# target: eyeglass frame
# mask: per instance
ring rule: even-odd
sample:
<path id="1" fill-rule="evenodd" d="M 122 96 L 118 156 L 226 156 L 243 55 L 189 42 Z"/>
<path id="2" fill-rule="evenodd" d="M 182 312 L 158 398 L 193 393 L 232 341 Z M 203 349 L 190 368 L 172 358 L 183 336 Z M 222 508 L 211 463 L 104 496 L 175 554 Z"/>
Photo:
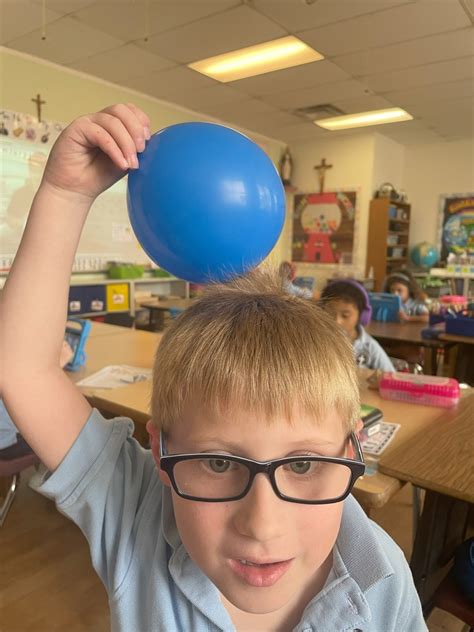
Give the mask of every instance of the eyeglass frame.
<path id="1" fill-rule="evenodd" d="M 365 463 L 360 443 L 355 433 L 351 432 L 347 438 L 351 440 L 355 449 L 357 459 L 351 459 L 343 457 L 335 457 L 304 455 L 288 457 L 266 461 L 258 461 L 244 457 L 219 453 L 197 453 L 167 454 L 163 435 L 161 431 L 160 436 L 160 469 L 168 475 L 174 490 L 179 496 L 185 499 L 202 502 L 229 502 L 239 500 L 245 497 L 250 490 L 257 474 L 261 473 L 266 474 L 277 497 L 282 500 L 294 503 L 312 505 L 331 504 L 343 501 L 351 492 L 355 483 L 359 477 L 363 476 L 365 472 Z M 202 459 L 204 456 L 206 460 L 216 459 L 229 461 L 246 466 L 249 472 L 249 480 L 243 492 L 239 495 L 223 498 L 205 498 L 193 496 L 182 492 L 177 485 L 174 474 L 174 466 L 182 461 Z M 336 498 L 327 500 L 308 500 L 293 498 L 281 493 L 275 479 L 275 470 L 282 465 L 300 461 L 321 462 L 327 462 L 347 466 L 350 471 L 350 481 L 344 493 Z"/>

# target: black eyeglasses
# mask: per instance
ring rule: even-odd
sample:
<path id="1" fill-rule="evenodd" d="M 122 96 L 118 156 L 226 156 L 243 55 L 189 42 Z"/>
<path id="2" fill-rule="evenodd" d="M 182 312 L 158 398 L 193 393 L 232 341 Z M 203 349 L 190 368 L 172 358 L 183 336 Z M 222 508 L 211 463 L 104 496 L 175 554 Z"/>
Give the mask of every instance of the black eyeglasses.
<path id="1" fill-rule="evenodd" d="M 348 438 L 355 448 L 356 459 L 327 457 L 323 456 L 294 456 L 263 462 L 231 455 L 215 453 L 167 454 L 162 433 L 160 437 L 160 467 L 168 476 L 176 493 L 183 498 L 203 502 L 227 502 L 241 499 L 248 493 L 257 474 L 262 473 L 267 475 L 275 493 L 280 499 L 290 502 L 306 504 L 327 504 L 339 502 L 347 497 L 358 478 L 364 474 L 365 466 L 360 445 L 355 433 L 351 433 Z"/>

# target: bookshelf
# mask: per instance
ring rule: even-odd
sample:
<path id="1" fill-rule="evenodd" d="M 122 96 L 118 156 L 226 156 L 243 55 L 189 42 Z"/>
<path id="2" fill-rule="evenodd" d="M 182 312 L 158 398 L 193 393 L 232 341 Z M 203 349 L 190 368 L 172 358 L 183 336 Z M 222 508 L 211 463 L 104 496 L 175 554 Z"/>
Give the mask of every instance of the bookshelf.
<path id="1" fill-rule="evenodd" d="M 411 206 L 406 203 L 396 202 L 387 198 L 377 198 L 370 201 L 366 267 L 367 276 L 373 268 L 375 290 L 380 291 L 385 277 L 393 270 L 407 265 L 409 260 L 409 237 Z"/>

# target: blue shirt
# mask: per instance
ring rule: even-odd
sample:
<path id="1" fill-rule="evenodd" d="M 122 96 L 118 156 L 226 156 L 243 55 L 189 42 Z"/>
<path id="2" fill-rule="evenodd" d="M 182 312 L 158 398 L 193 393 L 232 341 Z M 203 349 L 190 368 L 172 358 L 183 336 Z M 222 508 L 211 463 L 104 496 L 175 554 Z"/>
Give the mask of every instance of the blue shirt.
<path id="1" fill-rule="evenodd" d="M 417 316 L 427 314 L 430 312 L 424 302 L 418 301 L 410 297 L 405 303 L 402 303 L 402 308 L 405 313 L 409 316 Z"/>
<path id="2" fill-rule="evenodd" d="M 6 448 L 17 443 L 17 429 L 10 417 L 8 413 L 2 400 L 0 398 L 0 449 Z"/>
<path id="3" fill-rule="evenodd" d="M 38 490 L 56 501 L 58 509 L 78 524 L 89 541 L 93 565 L 108 590 L 112 630 L 127 632 L 230 632 L 235 630 L 217 589 L 190 558 L 181 541 L 174 518 L 170 492 L 159 479 L 151 452 L 142 448 L 132 437 L 134 423 L 122 417 L 108 422 L 95 409 L 78 438 L 56 471 L 48 475 Z M 350 497 L 345 501 L 341 527 L 333 553 L 333 566 L 324 588 L 308 603 L 295 632 L 348 632 L 354 630 L 369 632 L 423 632 L 427 630 L 409 569 L 402 552 L 386 533 L 368 518 L 354 499 Z"/>
<path id="4" fill-rule="evenodd" d="M 380 369 L 384 371 L 391 372 L 395 371 L 393 364 L 387 354 L 376 340 L 366 332 L 364 328 L 359 325 L 358 328 L 359 335 L 353 343 L 354 355 L 358 366 L 374 369 Z"/>

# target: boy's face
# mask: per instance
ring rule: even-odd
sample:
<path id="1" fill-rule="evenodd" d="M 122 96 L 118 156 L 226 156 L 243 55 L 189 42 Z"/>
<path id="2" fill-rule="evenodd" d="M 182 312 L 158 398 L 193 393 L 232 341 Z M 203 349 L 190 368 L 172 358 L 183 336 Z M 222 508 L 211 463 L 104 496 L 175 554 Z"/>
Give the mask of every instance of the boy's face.
<path id="1" fill-rule="evenodd" d="M 332 299 L 328 305 L 329 310 L 332 312 L 338 324 L 353 341 L 358 337 L 357 327 L 359 320 L 359 311 L 355 304 L 341 299 Z"/>
<path id="2" fill-rule="evenodd" d="M 403 303 L 404 303 L 408 300 L 409 296 L 409 291 L 408 287 L 404 284 L 399 282 L 395 282 L 391 284 L 390 289 L 390 293 L 398 295 Z"/>
<path id="3" fill-rule="evenodd" d="M 283 501 L 276 496 L 266 475 L 258 473 L 249 492 L 243 499 L 229 502 L 211 503 L 186 500 L 172 492 L 176 521 L 182 541 L 190 556 L 231 604 L 244 612 L 258 614 L 270 613 L 303 601 L 303 607 L 321 588 L 322 577 L 339 531 L 343 504 L 307 505 Z M 172 427 L 166 438 L 167 453 L 220 452 L 264 461 L 295 455 L 345 456 L 347 440 L 341 420 L 334 410 L 319 423 L 306 415 L 295 412 L 293 425 L 284 417 L 278 417 L 269 424 L 255 413 L 232 410 L 220 415 L 189 407 L 183 421 Z M 164 484 L 169 484 L 165 475 L 160 471 Z"/>

